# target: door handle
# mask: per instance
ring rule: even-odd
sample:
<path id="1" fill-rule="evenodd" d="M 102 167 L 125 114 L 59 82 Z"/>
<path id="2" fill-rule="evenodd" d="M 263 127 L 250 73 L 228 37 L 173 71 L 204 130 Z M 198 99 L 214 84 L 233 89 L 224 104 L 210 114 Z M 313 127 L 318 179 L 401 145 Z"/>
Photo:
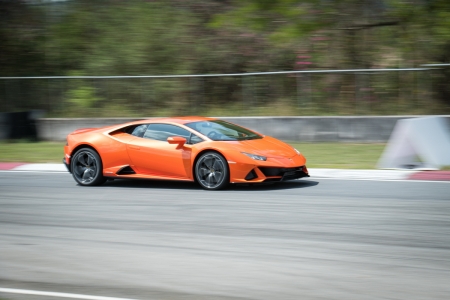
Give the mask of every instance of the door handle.
<path id="1" fill-rule="evenodd" d="M 140 147 L 131 145 L 130 146 L 129 145 L 130 149 L 140 150 Z"/>

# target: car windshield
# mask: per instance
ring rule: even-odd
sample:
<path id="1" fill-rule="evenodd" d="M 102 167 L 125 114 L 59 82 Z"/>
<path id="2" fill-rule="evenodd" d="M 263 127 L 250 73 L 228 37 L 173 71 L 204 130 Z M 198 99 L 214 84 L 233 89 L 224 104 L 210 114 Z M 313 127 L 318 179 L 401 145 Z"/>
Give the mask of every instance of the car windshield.
<path id="1" fill-rule="evenodd" d="M 238 141 L 256 139 L 261 139 L 261 136 L 249 130 L 233 124 L 229 123 L 225 121 L 217 120 L 212 120 L 208 121 L 202 121 L 189 123 L 185 124 L 187 126 L 206 136 L 215 141 Z"/>

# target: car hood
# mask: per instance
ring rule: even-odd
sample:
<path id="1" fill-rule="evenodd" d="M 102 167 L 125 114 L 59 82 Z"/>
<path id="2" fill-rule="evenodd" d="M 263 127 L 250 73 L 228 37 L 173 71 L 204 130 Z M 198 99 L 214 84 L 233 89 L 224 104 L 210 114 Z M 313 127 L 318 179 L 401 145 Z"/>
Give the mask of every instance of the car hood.
<path id="1" fill-rule="evenodd" d="M 267 157 L 275 158 L 280 157 L 287 157 L 289 158 L 297 155 L 296 151 L 289 145 L 285 143 L 271 137 L 266 136 L 261 139 L 248 140 L 240 141 L 234 141 L 226 142 L 233 145 L 233 146 L 237 151 L 250 153 Z"/>

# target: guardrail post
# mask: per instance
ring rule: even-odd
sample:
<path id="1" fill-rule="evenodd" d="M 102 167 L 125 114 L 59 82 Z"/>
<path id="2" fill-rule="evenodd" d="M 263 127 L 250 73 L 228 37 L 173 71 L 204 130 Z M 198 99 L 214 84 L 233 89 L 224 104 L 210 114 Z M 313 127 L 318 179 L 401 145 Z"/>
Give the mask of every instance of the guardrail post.
<path id="1" fill-rule="evenodd" d="M 201 97 L 199 106 L 203 103 L 205 102 L 205 97 L 206 99 L 205 93 L 206 95 L 205 88 L 205 79 L 204 77 L 200 77 L 201 79 L 201 83 L 200 81 L 201 87 L 201 92 L 202 96 Z"/>
<path id="2" fill-rule="evenodd" d="M 115 91 L 119 94 L 131 93 L 137 97 L 126 102 L 127 104 L 134 102 L 134 110 L 143 109 L 155 98 L 155 104 L 169 106 L 169 103 L 160 103 L 156 100 L 157 92 L 152 88 L 151 95 L 147 95 L 145 79 L 154 80 L 189 79 L 182 86 L 176 85 L 177 90 L 183 87 L 186 106 L 193 106 L 190 111 L 198 112 L 209 103 L 204 81 L 206 77 L 231 77 L 236 78 L 238 88 L 240 80 L 235 77 L 241 77 L 241 99 L 236 104 L 241 113 L 255 113 L 252 107 L 258 107 L 263 100 L 269 95 L 264 94 L 272 85 L 265 85 L 267 78 L 244 78 L 248 76 L 278 76 L 274 82 L 279 89 L 280 94 L 270 96 L 278 99 L 289 98 L 293 107 L 307 106 L 312 104 L 316 96 L 321 104 L 328 97 L 321 92 L 315 94 L 313 77 L 315 73 L 326 74 L 344 74 L 348 80 L 354 79 L 354 96 L 351 95 L 351 83 L 346 80 L 345 93 L 346 99 L 340 99 L 350 106 L 349 110 L 355 113 L 359 112 L 370 113 L 372 109 L 371 95 L 376 93 L 371 89 L 372 73 L 394 74 L 395 80 L 389 80 L 390 76 L 383 75 L 383 86 L 387 86 L 387 90 L 383 91 L 383 95 L 387 95 L 390 99 L 379 102 L 381 106 L 390 101 L 386 108 L 386 113 L 398 114 L 416 110 L 422 104 L 425 112 L 428 106 L 430 112 L 436 112 L 438 104 L 433 102 L 435 97 L 431 68 L 439 68 L 446 65 L 425 65 L 420 68 L 398 69 L 368 69 L 285 71 L 230 74 L 168 75 L 154 76 L 150 75 L 138 76 L 40 76 L 18 77 L 0 77 L 4 81 L 0 85 L 3 89 L 0 93 L 3 97 L 0 105 L 2 110 L 15 110 L 33 105 L 39 108 L 51 111 L 66 109 L 70 102 L 66 101 L 66 90 L 70 90 L 70 79 L 77 81 L 89 81 L 94 86 L 96 94 L 104 94 L 111 101 L 125 98 L 113 96 Z M 110 86 L 109 80 L 128 80 L 140 79 L 133 85 L 125 85 L 125 90 L 118 84 L 117 89 Z M 15 80 L 36 80 L 36 84 L 29 87 L 23 82 L 11 82 Z M 25 100 L 30 97 L 21 92 L 34 93 L 31 87 L 35 87 L 34 100 Z M 410 79 L 410 72 L 427 71 L 423 74 L 415 74 Z M 328 81 L 321 77 L 317 79 L 327 87 Z M 126 87 L 140 89 L 140 95 L 136 94 L 138 90 L 126 90 Z M 216 89 L 218 95 L 223 96 L 223 89 Z M 399 72 L 408 72 L 406 78 Z M 289 79 L 284 78 L 282 74 L 289 74 Z M 104 86 L 100 79 L 108 80 Z M 239 99 L 239 89 L 237 95 Z M 408 88 L 410 92 L 406 93 Z"/>
<path id="3" fill-rule="evenodd" d="M 258 104 L 257 93 L 257 89 L 256 76 L 257 75 L 253 76 L 253 79 L 251 83 L 252 85 L 252 94 L 250 106 L 253 112 L 254 110 L 254 106 L 255 108 Z"/>
<path id="4" fill-rule="evenodd" d="M 194 78 L 193 77 L 189 77 L 188 80 L 188 97 L 189 113 L 191 114 L 195 114 L 196 108 L 194 101 L 195 103 L 195 98 L 193 90 L 195 91 L 195 88 L 193 88 L 193 82 Z"/>
<path id="5" fill-rule="evenodd" d="M 245 105 L 245 76 L 241 76 L 241 91 L 242 95 L 241 102 L 241 115 L 244 111 Z"/>
<path id="6" fill-rule="evenodd" d="M 145 107 L 144 102 L 144 93 L 143 82 L 143 78 L 140 78 L 140 90 L 141 106 L 141 114 L 143 110 L 144 112 Z"/>
<path id="7" fill-rule="evenodd" d="M 301 105 L 301 81 L 300 77 L 301 75 L 302 74 L 298 73 L 296 75 L 296 83 L 297 101 L 297 105 L 300 109 Z"/>
<path id="8" fill-rule="evenodd" d="M 155 79 L 152 78 L 148 83 L 148 85 L 150 89 L 150 97 L 148 101 L 148 105 L 149 107 L 153 107 L 155 104 L 156 95 L 154 87 L 155 86 L 154 81 Z"/>
<path id="9" fill-rule="evenodd" d="M 354 74 L 354 111 L 356 112 L 358 109 L 359 104 L 358 103 L 358 74 L 356 71 Z"/>
<path id="10" fill-rule="evenodd" d="M 304 106 L 310 107 L 312 104 L 312 100 L 311 102 L 312 96 L 312 87 L 311 78 L 309 73 L 305 73 L 301 75 L 302 82 L 301 86 L 302 86 L 303 97 L 304 99 L 302 104 L 306 105 Z"/>
<path id="11" fill-rule="evenodd" d="M 50 79 L 48 79 L 47 82 L 47 110 L 50 111 L 51 111 L 51 99 L 50 101 L 51 96 Z"/>
<path id="12" fill-rule="evenodd" d="M 64 111 L 65 107 L 64 98 L 64 80 L 60 79 L 59 81 L 60 97 L 60 102 L 59 100 L 61 109 L 62 110 Z"/>
<path id="13" fill-rule="evenodd" d="M 434 99 L 435 95 L 435 93 L 433 83 L 433 72 L 434 74 L 433 70 L 430 70 L 429 73 L 430 73 L 428 77 L 429 79 L 429 97 L 430 99 Z"/>
<path id="14" fill-rule="evenodd" d="M 21 105 L 21 101 L 19 93 L 18 80 L 13 80 L 11 83 L 11 99 L 14 104 L 15 104 L 15 108 L 17 111 L 21 111 L 22 109 Z"/>

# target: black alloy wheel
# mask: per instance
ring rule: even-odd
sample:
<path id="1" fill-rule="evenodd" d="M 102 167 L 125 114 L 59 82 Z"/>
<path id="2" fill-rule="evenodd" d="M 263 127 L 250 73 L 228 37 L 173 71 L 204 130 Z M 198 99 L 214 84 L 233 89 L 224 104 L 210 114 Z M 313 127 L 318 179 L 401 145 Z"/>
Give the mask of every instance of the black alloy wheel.
<path id="1" fill-rule="evenodd" d="M 107 179 L 103 175 L 103 170 L 102 163 L 100 157 L 97 152 L 90 148 L 82 148 L 75 153 L 71 160 L 71 166 L 72 174 L 76 182 L 81 185 L 86 186 L 93 186 L 103 184 Z"/>
<path id="2" fill-rule="evenodd" d="M 223 156 L 216 152 L 210 151 L 212 152 L 207 152 L 201 155 L 197 161 L 195 167 L 195 174 L 197 181 L 204 189 L 209 190 L 217 190 L 225 188 L 229 183 L 229 171 L 228 164 L 226 160 Z"/>

